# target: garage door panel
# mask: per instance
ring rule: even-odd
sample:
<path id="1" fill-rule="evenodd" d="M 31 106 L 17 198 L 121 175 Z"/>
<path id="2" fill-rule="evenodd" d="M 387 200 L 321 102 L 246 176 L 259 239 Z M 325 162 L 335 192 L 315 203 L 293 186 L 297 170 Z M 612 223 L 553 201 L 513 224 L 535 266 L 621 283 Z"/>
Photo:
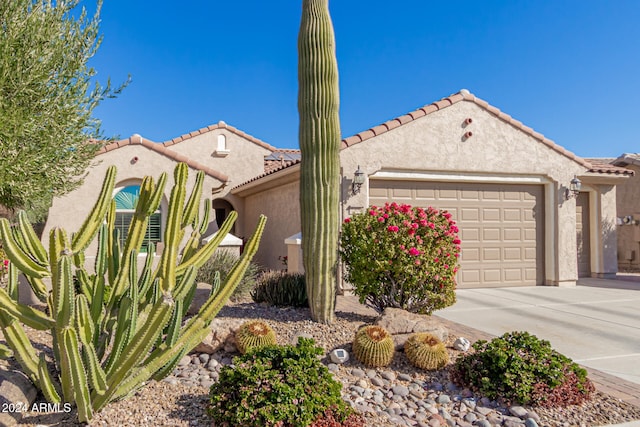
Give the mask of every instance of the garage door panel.
<path id="1" fill-rule="evenodd" d="M 503 209 L 503 220 L 506 222 L 521 222 L 522 220 L 522 210 L 518 208 L 507 208 Z"/>
<path id="2" fill-rule="evenodd" d="M 529 285 L 542 284 L 544 279 L 543 251 L 544 233 L 543 187 L 535 185 L 495 184 L 381 180 L 371 179 L 370 184 L 370 204 L 382 205 L 386 202 L 408 203 L 417 206 L 425 207 L 432 206 L 441 210 L 448 210 L 456 221 L 460 230 L 461 246 L 460 268 L 457 278 L 460 288 Z"/>
<path id="3" fill-rule="evenodd" d="M 459 234 L 462 241 L 465 242 L 480 242 L 481 240 L 480 238 L 481 230 L 477 228 L 472 228 L 471 227 L 460 230 Z"/>
<path id="4" fill-rule="evenodd" d="M 501 209 L 495 208 L 482 208 L 482 217 L 483 221 L 493 222 L 497 222 L 501 221 L 500 210 Z"/>
<path id="5" fill-rule="evenodd" d="M 460 211 L 460 215 L 459 217 L 461 221 L 478 221 L 480 214 L 479 208 L 461 208 Z M 450 211 L 453 215 L 453 210 L 449 210 Z"/>

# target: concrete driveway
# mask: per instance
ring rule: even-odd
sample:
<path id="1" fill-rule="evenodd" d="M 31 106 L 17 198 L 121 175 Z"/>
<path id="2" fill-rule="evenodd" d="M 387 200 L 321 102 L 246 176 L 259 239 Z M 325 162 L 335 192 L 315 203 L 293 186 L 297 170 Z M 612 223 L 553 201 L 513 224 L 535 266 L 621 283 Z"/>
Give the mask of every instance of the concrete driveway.
<path id="1" fill-rule="evenodd" d="M 551 287 L 526 287 L 467 289 L 457 291 L 458 301 L 454 306 L 435 312 L 437 316 L 495 335 L 501 335 L 507 331 L 525 330 L 539 337 L 550 341 L 553 347 L 582 365 L 602 371 L 640 385 L 640 281 L 589 279 L 580 279 L 578 286 L 569 288 Z"/>

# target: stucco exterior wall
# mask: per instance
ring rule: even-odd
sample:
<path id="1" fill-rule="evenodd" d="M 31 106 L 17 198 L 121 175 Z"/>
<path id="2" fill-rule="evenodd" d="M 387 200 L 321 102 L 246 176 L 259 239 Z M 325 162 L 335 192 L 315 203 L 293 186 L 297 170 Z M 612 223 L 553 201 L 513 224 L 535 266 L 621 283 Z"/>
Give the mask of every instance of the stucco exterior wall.
<path id="1" fill-rule="evenodd" d="M 622 225 L 617 227 L 618 244 L 618 259 L 619 267 L 625 270 L 640 271 L 640 225 Z M 618 185 L 616 191 L 617 195 L 616 202 L 618 216 L 623 217 L 629 215 L 633 215 L 634 219 L 640 221 L 640 166 L 634 165 L 628 165 L 624 167 L 635 171 L 635 175 L 623 183 Z"/>
<path id="2" fill-rule="evenodd" d="M 287 247 L 284 240 L 300 231 L 299 173 L 293 173 L 288 179 L 276 182 L 268 188 L 246 196 L 243 214 L 244 221 L 249 232 L 254 229 L 258 218 L 262 214 L 266 215 L 268 219 L 258 252 L 254 260 L 263 267 L 269 269 L 283 269 L 283 264 L 277 257 L 287 255 Z"/>

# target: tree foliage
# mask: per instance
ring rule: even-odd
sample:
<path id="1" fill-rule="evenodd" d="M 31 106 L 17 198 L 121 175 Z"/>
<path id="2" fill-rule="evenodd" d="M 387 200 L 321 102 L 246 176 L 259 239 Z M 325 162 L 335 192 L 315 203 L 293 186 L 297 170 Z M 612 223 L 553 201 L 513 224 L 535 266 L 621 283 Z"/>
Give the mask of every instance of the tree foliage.
<path id="1" fill-rule="evenodd" d="M 11 210 L 22 208 L 30 212 L 32 219 L 42 219 L 53 197 L 67 192 L 78 186 L 99 145 L 95 141 L 101 138 L 100 121 L 93 116 L 94 109 L 103 99 L 117 95 L 127 83 L 113 90 L 109 80 L 104 86 L 94 81 L 96 71 L 87 64 L 100 46 L 99 23 L 101 0 L 97 2 L 96 12 L 92 15 L 78 6 L 79 0 L 13 0 L 0 2 L 0 204 Z"/>

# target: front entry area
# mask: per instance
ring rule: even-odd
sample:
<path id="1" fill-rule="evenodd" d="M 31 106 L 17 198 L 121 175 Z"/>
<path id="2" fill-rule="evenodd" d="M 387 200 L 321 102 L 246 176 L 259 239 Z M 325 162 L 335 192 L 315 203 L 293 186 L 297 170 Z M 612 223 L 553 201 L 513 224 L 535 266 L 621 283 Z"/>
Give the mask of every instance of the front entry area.
<path id="1" fill-rule="evenodd" d="M 458 276 L 458 288 L 467 288 L 540 285 L 544 283 L 544 185 L 526 184 L 507 184 L 370 179 L 369 184 L 369 204 L 381 206 L 386 202 L 406 203 L 415 206 L 426 207 L 431 206 L 449 211 L 453 216 L 460 230 L 461 248 L 461 264 Z"/>

